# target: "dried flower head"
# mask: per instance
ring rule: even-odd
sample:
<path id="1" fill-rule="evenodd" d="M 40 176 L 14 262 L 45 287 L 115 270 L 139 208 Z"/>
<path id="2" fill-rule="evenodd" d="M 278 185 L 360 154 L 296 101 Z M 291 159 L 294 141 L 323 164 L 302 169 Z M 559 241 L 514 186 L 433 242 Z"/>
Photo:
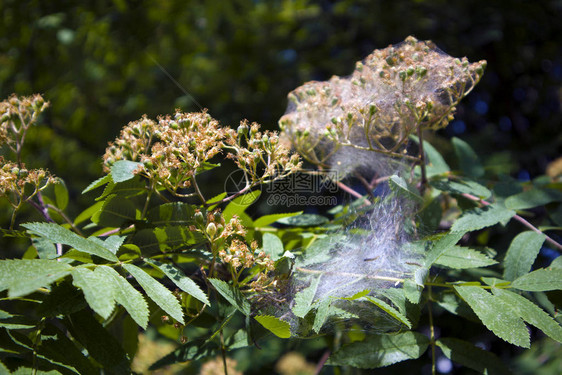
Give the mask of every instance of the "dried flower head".
<path id="1" fill-rule="evenodd" d="M 19 97 L 13 94 L 6 100 L 0 102 L 0 144 L 8 144 L 15 153 L 20 150 L 28 128 L 35 123 L 41 113 L 49 106 L 49 102 L 45 101 L 41 95 L 37 94 L 27 97 Z"/>
<path id="2" fill-rule="evenodd" d="M 6 197 L 14 208 L 18 208 L 20 202 L 27 201 L 50 184 L 56 183 L 56 179 L 47 171 L 42 169 L 33 169 L 29 170 L 25 168 L 25 164 L 18 168 L 18 164 L 4 160 L 0 155 L 0 163 L 2 166 L 0 169 L 0 197 Z"/>
<path id="3" fill-rule="evenodd" d="M 315 164 L 326 166 L 333 162 L 333 156 L 341 146 L 351 146 L 360 150 L 380 152 L 393 157 L 403 156 L 408 137 L 417 130 L 438 129 L 446 126 L 451 119 L 460 100 L 471 91 L 483 74 L 486 62 L 469 63 L 466 58 L 459 59 L 447 55 L 441 51 L 430 41 L 420 41 L 410 36 L 400 44 L 375 51 L 362 62 L 358 62 L 352 75 L 346 78 L 335 76 L 324 82 L 309 82 L 289 93 L 289 104 L 285 114 L 280 120 L 280 126 L 286 136 L 301 155 Z"/>
<path id="4" fill-rule="evenodd" d="M 247 125 L 244 121 L 238 131 L 222 126 L 205 111 L 197 113 L 184 113 L 177 111 L 173 117 L 169 116 L 160 117 L 157 122 L 144 117 L 127 125 L 116 140 L 108 145 L 104 157 L 104 167 L 107 172 L 117 160 L 125 160 L 138 161 L 144 165 L 137 172 L 174 194 L 179 195 L 178 190 L 192 187 L 193 176 L 213 166 L 209 161 L 225 150 L 229 153 L 227 157 L 233 159 L 237 165 L 247 173 L 250 187 L 286 176 L 301 167 L 297 155 L 289 155 L 289 150 L 278 143 L 278 134 L 270 132 L 260 133 L 258 124 Z M 240 131 L 246 127 L 245 137 Z"/>

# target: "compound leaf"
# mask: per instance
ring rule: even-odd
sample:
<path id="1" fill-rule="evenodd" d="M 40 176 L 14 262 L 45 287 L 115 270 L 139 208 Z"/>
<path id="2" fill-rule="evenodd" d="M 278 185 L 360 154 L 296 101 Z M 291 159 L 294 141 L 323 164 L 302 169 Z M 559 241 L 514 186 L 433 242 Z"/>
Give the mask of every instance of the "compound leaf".
<path id="1" fill-rule="evenodd" d="M 400 322 L 405 325 L 409 328 L 412 328 L 412 326 L 408 319 L 404 315 L 394 308 L 385 302 L 377 298 L 368 296 L 366 298 L 372 303 Z"/>
<path id="2" fill-rule="evenodd" d="M 123 264 L 123 268 L 131 274 L 141 286 L 150 298 L 163 310 L 182 325 L 184 324 L 183 313 L 180 303 L 176 297 L 172 293 L 172 292 L 148 274 L 142 269 L 132 264 Z"/>
<path id="3" fill-rule="evenodd" d="M 310 285 L 297 293 L 296 292 L 295 299 L 295 304 L 292 310 L 297 317 L 304 318 L 311 308 L 321 277 L 320 276 L 313 279 Z"/>
<path id="4" fill-rule="evenodd" d="M 537 270 L 521 276 L 512 282 L 511 286 L 516 289 L 535 292 L 539 291 L 562 290 L 562 273 L 559 269 L 551 268 Z"/>
<path id="5" fill-rule="evenodd" d="M 265 215 L 259 218 L 254 222 L 254 226 L 258 228 L 267 226 L 281 219 L 299 215 L 302 214 L 302 211 L 299 212 L 275 214 Z"/>
<path id="6" fill-rule="evenodd" d="M 522 319 L 512 310 L 510 305 L 503 300 L 494 296 L 478 286 L 454 286 L 457 292 L 469 305 L 485 326 L 500 338 L 512 344 L 527 348 L 530 348 L 530 342 L 529 333 Z"/>
<path id="7" fill-rule="evenodd" d="M 515 215 L 515 211 L 504 208 L 496 205 L 491 204 L 487 206 L 475 208 L 464 212 L 462 216 L 451 226 L 451 231 L 456 232 L 463 232 L 474 231 L 500 223 L 505 224 Z"/>
<path id="8" fill-rule="evenodd" d="M 150 264 L 154 266 L 160 270 L 177 286 L 183 291 L 187 293 L 200 301 L 206 305 L 210 305 L 207 295 L 201 289 L 192 279 L 187 276 L 179 269 L 170 264 L 162 263 L 152 259 L 147 258 L 145 261 Z"/>
<path id="9" fill-rule="evenodd" d="M 213 286 L 224 298 L 245 315 L 249 316 L 251 312 L 251 306 L 249 302 L 242 294 L 238 289 L 228 284 L 224 281 L 217 279 L 210 278 L 209 281 Z"/>
<path id="10" fill-rule="evenodd" d="M 473 268 L 486 267 L 497 263 L 496 261 L 490 258 L 481 252 L 467 247 L 458 246 L 454 245 L 447 250 L 434 262 L 434 264 L 456 269 L 468 269 Z"/>
<path id="11" fill-rule="evenodd" d="M 112 312 L 115 306 L 114 291 L 114 285 L 111 281 L 112 279 L 104 277 L 98 271 L 97 273 L 86 268 L 76 268 L 71 272 L 73 279 L 73 284 L 82 290 L 85 298 L 91 308 L 104 319 L 108 318 Z"/>

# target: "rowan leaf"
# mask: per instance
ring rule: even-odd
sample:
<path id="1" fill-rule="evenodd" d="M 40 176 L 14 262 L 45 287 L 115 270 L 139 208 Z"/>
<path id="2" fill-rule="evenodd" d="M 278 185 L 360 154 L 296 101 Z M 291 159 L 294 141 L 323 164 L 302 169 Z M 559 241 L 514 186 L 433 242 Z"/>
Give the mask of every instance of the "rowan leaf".
<path id="1" fill-rule="evenodd" d="M 511 210 L 492 204 L 485 206 L 472 209 L 464 212 L 460 218 L 455 221 L 451 228 L 451 232 L 465 232 L 474 231 L 500 223 L 504 225 L 515 215 L 515 211 Z"/>
<path id="2" fill-rule="evenodd" d="M 401 313 L 396 309 L 385 302 L 377 298 L 373 297 L 367 296 L 367 300 L 374 304 L 382 310 L 401 323 L 405 325 L 409 328 L 413 328 L 406 316 Z"/>
<path id="3" fill-rule="evenodd" d="M 295 303 L 292 310 L 296 317 L 304 318 L 311 308 L 321 277 L 320 275 L 312 280 L 309 286 L 296 293 L 295 298 Z"/>
<path id="4" fill-rule="evenodd" d="M 539 252 L 546 237 L 544 234 L 531 231 L 527 231 L 518 234 L 512 241 L 505 257 L 503 279 L 511 281 L 529 272 Z"/>
<path id="5" fill-rule="evenodd" d="M 454 362 L 475 370 L 481 373 L 492 375 L 512 374 L 501 360 L 497 356 L 490 352 L 477 347 L 466 341 L 455 338 L 440 338 L 436 343 L 442 350 L 445 356 Z"/>
<path id="6" fill-rule="evenodd" d="M 86 268 L 74 268 L 71 273 L 73 278 L 73 284 L 77 287 L 81 289 L 88 304 L 93 310 L 103 318 L 106 319 L 110 316 L 115 306 L 114 285 L 111 278 L 104 277 L 101 273 L 92 271 Z"/>
<path id="7" fill-rule="evenodd" d="M 163 310 L 182 325 L 184 324 L 183 312 L 179 301 L 176 296 L 174 296 L 170 290 L 165 287 L 142 269 L 132 264 L 123 263 L 123 268 L 132 275 L 151 299 Z"/>
<path id="8" fill-rule="evenodd" d="M 45 287 L 58 280 L 70 274 L 72 267 L 67 264 L 55 260 L 39 259 L 13 259 L 9 260 L 0 260 L 0 291 L 8 289 L 8 293 L 10 297 L 20 297 L 31 293 L 42 287 Z"/>
<path id="9" fill-rule="evenodd" d="M 433 264 L 455 269 L 465 269 L 485 267 L 498 263 L 481 252 L 474 249 L 455 245 L 446 250 Z"/>
<path id="10" fill-rule="evenodd" d="M 543 268 L 526 274 L 521 276 L 512 282 L 511 287 L 521 290 L 536 292 L 541 291 L 562 290 L 562 273 L 560 269 L 552 268 Z"/>
<path id="11" fill-rule="evenodd" d="M 242 294 L 240 290 L 228 284 L 224 281 L 217 279 L 210 278 L 209 281 L 213 286 L 224 298 L 245 315 L 249 316 L 251 312 L 251 306 L 249 302 Z"/>
<path id="12" fill-rule="evenodd" d="M 510 305 L 503 300 L 489 293 L 480 287 L 476 286 L 454 286 L 455 290 L 468 304 L 486 327 L 494 333 L 495 335 L 508 342 L 526 348 L 530 348 L 530 339 L 528 330 L 522 319 L 511 309 Z"/>

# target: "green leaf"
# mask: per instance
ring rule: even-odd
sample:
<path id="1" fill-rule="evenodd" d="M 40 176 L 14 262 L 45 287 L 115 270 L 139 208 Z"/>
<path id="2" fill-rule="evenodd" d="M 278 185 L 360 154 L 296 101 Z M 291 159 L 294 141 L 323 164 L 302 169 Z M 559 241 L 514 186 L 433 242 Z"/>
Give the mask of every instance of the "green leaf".
<path id="1" fill-rule="evenodd" d="M 295 296 L 295 303 L 292 310 L 296 317 L 304 318 L 310 310 L 321 278 L 321 275 L 312 280 L 309 286 L 298 292 Z"/>
<path id="2" fill-rule="evenodd" d="M 440 338 L 436 343 L 442 350 L 445 356 L 454 362 L 475 370 L 481 373 L 492 375 L 511 374 L 509 370 L 497 356 L 490 352 L 477 347 L 468 342 L 455 338 Z"/>
<path id="3" fill-rule="evenodd" d="M 162 263 L 152 259 L 146 258 L 145 261 L 150 264 L 154 266 L 160 270 L 177 286 L 183 291 L 187 293 L 200 301 L 206 305 L 210 305 L 210 303 L 207 296 L 195 282 L 190 278 L 185 275 L 181 270 L 170 264 Z"/>
<path id="4" fill-rule="evenodd" d="M 540 329 L 547 335 L 558 342 L 562 343 L 562 327 L 548 314 L 538 306 L 524 297 L 520 295 L 507 290 L 493 288 L 492 290 L 494 294 L 504 301 L 526 322 Z"/>
<path id="5" fill-rule="evenodd" d="M 523 275 L 512 282 L 511 286 L 516 289 L 535 292 L 539 291 L 562 290 L 562 273 L 560 269 L 552 268 L 547 268 L 545 269 L 539 269 L 530 273 Z"/>
<path id="6" fill-rule="evenodd" d="M 529 348 L 530 344 L 529 332 L 523 321 L 511 310 L 510 305 L 501 299 L 496 297 L 477 286 L 454 286 L 457 292 L 469 305 L 485 326 L 497 336 L 508 342 L 522 347 Z"/>
<path id="7" fill-rule="evenodd" d="M 256 228 L 265 227 L 281 219 L 294 216 L 301 215 L 303 211 L 298 211 L 300 212 L 285 213 L 275 214 L 265 215 L 255 220 L 254 225 Z"/>
<path id="8" fill-rule="evenodd" d="M 290 328 L 290 324 L 275 317 L 271 316 L 256 316 L 255 319 L 257 321 L 264 327 L 280 338 L 290 338 L 291 336 Z"/>
<path id="9" fill-rule="evenodd" d="M 505 206 L 510 209 L 515 210 L 523 210 L 540 206 L 542 206 L 555 201 L 562 201 L 562 192 L 551 189 L 535 189 L 537 188 L 508 197 L 505 201 Z"/>
<path id="10" fill-rule="evenodd" d="M 0 260 L 0 291 L 8 289 L 9 297 L 20 297 L 29 294 L 42 287 L 46 287 L 55 281 L 69 275 L 72 267 L 64 263 L 55 260 L 35 259 L 31 260 L 25 259 L 14 259 L 12 260 Z"/>
<path id="11" fill-rule="evenodd" d="M 263 244 L 262 248 L 265 253 L 270 256 L 273 261 L 280 259 L 284 253 L 283 243 L 275 234 L 269 233 L 264 233 L 263 238 Z"/>
<path id="12" fill-rule="evenodd" d="M 313 226 L 318 226 L 327 223 L 329 220 L 325 217 L 320 215 L 312 214 L 303 214 L 294 216 L 290 217 L 286 217 L 278 220 L 276 222 L 287 225 L 300 227 Z"/>
<path id="13" fill-rule="evenodd" d="M 95 360 L 101 364 L 108 373 L 117 374 L 130 374 L 129 361 L 126 354 L 117 341 L 87 310 L 81 311 L 67 316 L 64 320 L 73 337 L 85 347 L 88 352 Z"/>
<path id="14" fill-rule="evenodd" d="M 465 232 L 461 231 L 462 232 L 451 232 L 447 233 L 434 243 L 429 251 L 426 256 L 424 262 L 426 268 L 430 268 L 443 254 L 451 248 L 464 236 Z"/>
<path id="15" fill-rule="evenodd" d="M 314 318 L 313 327 L 314 332 L 319 333 L 322 327 L 326 321 L 330 314 L 331 304 L 331 298 L 325 298 L 318 303 L 316 307 L 316 313 Z"/>
<path id="16" fill-rule="evenodd" d="M 478 230 L 487 227 L 500 223 L 504 225 L 515 215 L 515 211 L 509 210 L 492 204 L 481 208 L 476 208 L 464 212 L 462 216 L 452 225 L 451 230 L 458 232 L 464 231 L 465 232 Z"/>
<path id="17" fill-rule="evenodd" d="M 217 279 L 210 278 L 209 281 L 213 286 L 229 303 L 235 307 L 245 315 L 249 316 L 251 312 L 251 306 L 249 302 L 242 294 L 240 290 L 228 284 L 224 281 Z"/>
<path id="18" fill-rule="evenodd" d="M 452 194 L 460 195 L 465 194 L 469 194 L 485 199 L 491 196 L 491 191 L 485 187 L 473 181 L 464 179 L 462 180 L 436 180 L 430 181 L 430 185 L 438 190 L 448 192 Z"/>
<path id="19" fill-rule="evenodd" d="M 135 178 L 122 182 L 117 183 L 111 182 L 106 186 L 103 192 L 96 200 L 99 201 L 112 194 L 117 195 L 123 198 L 127 198 L 139 195 L 146 192 L 146 186 L 139 176 L 135 177 Z"/>
<path id="20" fill-rule="evenodd" d="M 223 217 L 227 223 L 235 214 L 239 216 L 252 204 L 258 199 L 261 194 L 261 190 L 255 190 L 240 196 L 232 200 L 225 208 L 223 212 Z"/>
<path id="21" fill-rule="evenodd" d="M 111 314 L 115 306 L 114 293 L 114 285 L 111 281 L 112 279 L 104 277 L 101 273 L 92 271 L 86 268 L 76 268 L 71 272 L 73 279 L 73 284 L 82 290 L 85 298 L 91 308 L 104 319 L 107 319 Z"/>
<path id="22" fill-rule="evenodd" d="M 210 204 L 219 202 L 225 198 L 227 194 L 228 193 L 224 192 L 207 200 L 206 204 Z M 216 206 L 217 205 L 212 205 L 208 207 L 208 210 L 213 210 Z"/>
<path id="23" fill-rule="evenodd" d="M 139 247 L 143 254 L 154 254 L 160 252 L 165 252 L 176 251 L 205 241 L 203 235 L 197 232 L 190 231 L 188 226 L 167 226 L 165 227 L 160 227 L 143 229 L 136 232 L 133 238 L 133 243 Z"/>
<path id="24" fill-rule="evenodd" d="M 112 268 L 107 266 L 100 266 L 95 269 L 95 273 L 99 273 L 113 284 L 115 300 L 125 308 L 138 325 L 144 329 L 147 329 L 149 312 L 148 306 L 141 293 L 139 292 L 124 278 Z"/>
<path id="25" fill-rule="evenodd" d="M 370 290 L 368 289 L 364 289 L 366 290 L 363 290 L 354 294 L 353 296 L 349 297 L 340 297 L 339 299 L 347 300 L 351 301 L 359 299 L 369 294 L 370 292 Z"/>
<path id="26" fill-rule="evenodd" d="M 145 291 L 150 298 L 163 310 L 182 325 L 184 324 L 183 312 L 179 301 L 168 289 L 149 275 L 142 269 L 132 264 L 123 264 L 123 268 L 131 274 L 137 281 Z"/>
<path id="27" fill-rule="evenodd" d="M 430 177 L 443 174 L 450 171 L 450 168 L 441 155 L 430 143 L 424 141 L 423 143 L 425 152 L 427 156 L 428 163 L 426 167 L 427 176 Z"/>
<path id="28" fill-rule="evenodd" d="M 47 239 L 54 243 L 58 243 L 68 245 L 79 251 L 98 256 L 104 259 L 114 262 L 118 261 L 117 257 L 107 249 L 95 242 L 82 237 L 67 229 L 55 223 L 28 223 L 21 225 L 31 232 Z"/>
<path id="29" fill-rule="evenodd" d="M 31 239 L 33 245 L 36 249 L 40 259 L 56 259 L 58 256 L 56 247 L 53 242 L 43 237 L 34 237 Z"/>
<path id="30" fill-rule="evenodd" d="M 388 366 L 402 361 L 419 358 L 426 350 L 429 344 L 429 339 L 425 336 L 419 333 L 410 331 L 402 333 L 394 334 L 372 335 L 367 337 L 364 341 L 352 343 L 344 346 L 331 355 L 327 364 L 337 366 L 350 366 L 365 369 L 370 369 Z"/>
<path id="31" fill-rule="evenodd" d="M 384 311 L 392 317 L 408 327 L 408 328 L 412 328 L 412 326 L 408 319 L 401 313 L 393 307 L 378 298 L 367 296 L 367 300 L 374 304 L 382 310 Z"/>
<path id="32" fill-rule="evenodd" d="M 473 268 L 486 267 L 497 263 L 496 261 L 490 258 L 481 252 L 474 249 L 455 245 L 444 252 L 437 260 L 434 264 L 455 269 L 468 269 Z"/>
<path id="33" fill-rule="evenodd" d="M 94 181 L 87 186 L 82 192 L 82 194 L 84 194 L 88 192 L 106 184 L 112 181 L 111 175 L 108 174 Z"/>
<path id="34" fill-rule="evenodd" d="M 452 141 L 455 152 L 459 162 L 460 169 L 467 175 L 476 178 L 484 176 L 484 169 L 477 155 L 471 147 L 464 141 L 453 136 Z"/>
<path id="35" fill-rule="evenodd" d="M 93 217 L 93 221 L 101 226 L 110 227 L 120 227 L 124 224 L 136 220 L 136 210 L 135 205 L 131 201 L 115 195 L 110 195 L 105 200 L 101 208 Z"/>
<path id="36" fill-rule="evenodd" d="M 135 177 L 135 174 L 133 172 L 143 166 L 143 163 L 135 162 L 127 160 L 117 160 L 111 167 L 111 175 L 113 182 L 117 183 L 126 181 L 131 179 Z"/>
<path id="37" fill-rule="evenodd" d="M 389 180 L 389 185 L 391 189 L 397 193 L 402 195 L 409 199 L 416 200 L 419 202 L 423 201 L 423 198 L 419 194 L 418 190 L 414 187 L 407 183 L 405 179 L 396 175 L 392 175 Z"/>
<path id="38" fill-rule="evenodd" d="M 59 178 L 54 186 L 55 197 L 56 205 L 60 210 L 64 210 L 67 207 L 69 199 L 69 194 L 66 186 L 63 180 Z"/>
<path id="39" fill-rule="evenodd" d="M 529 272 L 539 252 L 546 237 L 544 234 L 531 231 L 519 233 L 512 241 L 505 257 L 504 264 L 505 269 L 503 275 L 503 279 L 511 281 Z"/>
<path id="40" fill-rule="evenodd" d="M 103 201 L 99 201 L 94 204 L 83 211 L 76 217 L 74 221 L 74 225 L 77 225 L 91 218 L 96 212 L 100 210 L 104 203 Z"/>

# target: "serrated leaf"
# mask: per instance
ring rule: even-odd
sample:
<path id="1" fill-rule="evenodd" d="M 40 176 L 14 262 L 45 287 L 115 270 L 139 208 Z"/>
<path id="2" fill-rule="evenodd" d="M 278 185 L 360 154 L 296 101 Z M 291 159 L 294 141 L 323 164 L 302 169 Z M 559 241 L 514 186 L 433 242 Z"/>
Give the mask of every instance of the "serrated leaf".
<path id="1" fill-rule="evenodd" d="M 547 335 L 558 342 L 562 343 L 562 327 L 548 314 L 538 306 L 521 295 L 506 290 L 494 288 L 492 290 L 494 294 L 511 306 L 512 309 L 526 322 L 540 329 Z"/>
<path id="2" fill-rule="evenodd" d="M 493 204 L 487 206 L 470 210 L 464 212 L 460 218 L 455 221 L 451 228 L 451 231 L 461 232 L 462 231 L 466 232 L 478 230 L 487 227 L 500 223 L 504 225 L 515 215 L 515 211 L 510 210 Z"/>
<path id="3" fill-rule="evenodd" d="M 90 355 L 106 369 L 109 373 L 116 374 L 130 374 L 129 361 L 126 354 L 117 341 L 88 311 L 84 310 L 67 316 L 64 320 L 73 337 L 85 347 Z"/>
<path id="4" fill-rule="evenodd" d="M 259 316 L 259 315 L 254 318 L 264 327 L 280 338 L 290 338 L 291 336 L 290 327 L 289 323 L 272 316 Z"/>
<path id="5" fill-rule="evenodd" d="M 144 270 L 132 264 L 123 264 L 123 268 L 133 276 L 152 300 L 163 310 L 182 325 L 184 324 L 183 312 L 179 301 L 169 290 L 156 280 L 145 272 Z"/>
<path id="6" fill-rule="evenodd" d="M 537 270 L 521 276 L 512 282 L 511 286 L 514 288 L 525 291 L 531 291 L 536 292 L 541 291 L 562 290 L 562 273 L 559 269 L 551 268 Z"/>
<path id="7" fill-rule="evenodd" d="M 283 244 L 281 240 L 275 234 L 269 233 L 264 233 L 263 238 L 263 244 L 262 248 L 265 253 L 270 256 L 270 258 L 274 261 L 278 260 L 283 256 L 284 252 Z"/>
<path id="8" fill-rule="evenodd" d="M 410 199 L 419 201 L 420 202 L 424 200 L 419 194 L 416 188 L 408 184 L 405 179 L 396 175 L 392 175 L 389 180 L 389 185 L 392 190 Z"/>
<path id="9" fill-rule="evenodd" d="M 331 298 L 326 298 L 317 303 L 316 309 L 316 313 L 314 317 L 313 326 L 313 330 L 317 333 L 319 333 L 322 327 L 330 314 L 331 302 Z"/>
<path id="10" fill-rule="evenodd" d="M 484 175 L 484 169 L 477 155 L 471 147 L 464 141 L 453 136 L 452 141 L 455 152 L 459 162 L 460 169 L 468 176 L 477 178 Z"/>
<path id="11" fill-rule="evenodd" d="M 433 244 L 430 250 L 426 255 L 424 263 L 426 268 L 430 268 L 437 259 L 444 253 L 451 248 L 464 236 L 465 232 L 461 231 L 462 232 L 451 232 L 447 233 L 434 243 Z"/>
<path id="12" fill-rule="evenodd" d="M 224 209 L 223 214 L 224 219 L 228 222 L 234 215 L 238 215 L 238 216 L 242 213 L 252 204 L 259 198 L 261 194 L 261 190 L 255 190 L 240 196 L 232 200 Z"/>
<path id="13" fill-rule="evenodd" d="M 111 167 L 111 175 L 113 182 L 117 183 L 126 181 L 131 179 L 137 176 L 133 172 L 143 166 L 143 163 L 135 162 L 127 160 L 117 160 Z"/>
<path id="14" fill-rule="evenodd" d="M 14 259 L 12 260 L 0 260 L 0 291 L 8 289 L 8 293 L 10 297 L 20 297 L 29 294 L 42 287 L 46 287 L 55 281 L 69 275 L 72 267 L 64 263 L 55 260 L 35 259 L 31 260 L 25 259 Z"/>
<path id="15" fill-rule="evenodd" d="M 509 304 L 487 292 L 482 288 L 475 286 L 454 286 L 457 292 L 469 305 L 485 326 L 497 336 L 510 343 L 526 348 L 530 348 L 530 342 L 529 333 L 522 319 L 517 316 L 511 309 Z"/>
<path id="16" fill-rule="evenodd" d="M 420 300 L 422 291 L 423 291 L 423 286 L 418 285 L 416 282 L 410 279 L 406 279 L 403 284 L 404 294 L 408 301 L 409 301 L 414 304 L 418 304 Z"/>
<path id="17" fill-rule="evenodd" d="M 195 282 L 190 278 L 185 275 L 182 271 L 170 264 L 162 263 L 152 259 L 147 258 L 145 261 L 150 264 L 154 266 L 160 270 L 177 286 L 182 290 L 200 301 L 207 305 L 211 305 L 207 297 L 207 296 Z"/>
<path id="18" fill-rule="evenodd" d="M 405 325 L 409 328 L 412 328 L 412 326 L 408 319 L 401 313 L 393 307 L 378 298 L 374 297 L 366 296 L 367 300 L 374 304 L 382 310 L 401 323 Z"/>
<path id="19" fill-rule="evenodd" d="M 265 227 L 281 219 L 289 217 L 296 216 L 302 214 L 302 211 L 298 211 L 300 212 L 285 213 L 266 215 L 263 216 L 254 221 L 254 226 L 257 228 L 261 227 Z"/>
<path id="20" fill-rule="evenodd" d="M 542 206 L 555 201 L 562 201 L 562 192 L 552 189 L 535 189 L 537 188 L 508 197 L 505 201 L 505 204 L 507 208 L 515 210 L 523 210 L 540 206 Z"/>
<path id="21" fill-rule="evenodd" d="M 204 238 L 202 234 L 192 231 L 186 226 L 167 226 L 165 227 L 148 228 L 137 231 L 133 237 L 133 243 L 139 247 L 143 254 L 153 254 L 161 252 L 165 252 L 176 251 L 183 248 L 204 242 Z"/>
<path id="22" fill-rule="evenodd" d="M 96 198 L 96 202 L 103 199 L 110 195 L 117 195 L 123 198 L 127 198 L 135 196 L 146 192 L 146 186 L 139 176 L 137 176 L 134 178 L 126 181 L 115 183 L 112 181 L 106 186 L 103 192 L 100 196 Z"/>
<path id="23" fill-rule="evenodd" d="M 304 318 L 311 308 L 321 277 L 322 276 L 318 276 L 311 281 L 310 285 L 302 290 L 295 294 L 295 303 L 292 310 L 296 317 Z"/>
<path id="24" fill-rule="evenodd" d="M 68 245 L 79 251 L 98 256 L 104 259 L 114 262 L 118 261 L 117 257 L 107 249 L 95 242 L 82 237 L 71 231 L 54 223 L 28 223 L 21 225 L 31 232 L 47 239 L 54 243 L 58 243 Z"/>
<path id="25" fill-rule="evenodd" d="M 245 315 L 249 316 L 251 312 L 251 306 L 249 302 L 242 294 L 240 290 L 228 284 L 224 281 L 217 279 L 210 278 L 209 281 L 213 286 L 224 298 Z"/>
<path id="26" fill-rule="evenodd" d="M 455 245 L 444 252 L 437 260 L 434 264 L 455 269 L 467 269 L 474 268 L 485 267 L 498 263 L 481 252 L 467 247 L 457 246 Z"/>
<path id="27" fill-rule="evenodd" d="M 455 338 L 441 338 L 436 343 L 442 350 L 445 356 L 454 362 L 475 370 L 481 373 L 485 373 L 491 375 L 511 374 L 509 370 L 497 356 L 490 352 L 477 347 L 468 342 Z"/>
<path id="28" fill-rule="evenodd" d="M 365 369 L 370 369 L 388 366 L 402 361 L 419 358 L 426 350 L 429 344 L 429 339 L 425 336 L 419 333 L 411 331 L 397 334 L 389 334 L 368 336 L 364 341 L 352 343 L 344 346 L 331 355 L 328 360 L 327 364 L 337 366 L 350 366 Z"/>
<path id="29" fill-rule="evenodd" d="M 111 279 L 102 276 L 99 272 L 97 273 L 86 268 L 76 268 L 71 272 L 73 279 L 73 284 L 82 290 L 85 298 L 91 308 L 104 319 L 107 319 L 111 314 L 115 306 L 114 291 L 114 286 Z"/>
<path id="30" fill-rule="evenodd" d="M 511 243 L 504 260 L 504 269 L 503 279 L 511 281 L 529 272 L 539 252 L 546 237 L 544 234 L 531 231 L 519 233 Z"/>
<path id="31" fill-rule="evenodd" d="M 223 192 L 207 200 L 206 204 L 208 205 L 210 204 L 219 202 L 225 198 L 227 194 L 226 192 Z M 208 210 L 212 210 L 217 206 L 215 205 L 210 205 L 208 208 Z"/>
<path id="32" fill-rule="evenodd" d="M 349 297 L 342 297 L 338 299 L 348 300 L 351 301 L 359 299 L 369 294 L 370 292 L 370 290 L 368 289 L 364 289 L 366 290 L 363 290 L 354 294 L 353 296 Z"/>
<path id="33" fill-rule="evenodd" d="M 434 180 L 430 181 L 430 185 L 435 188 L 441 191 L 445 191 L 454 194 L 460 195 L 465 194 L 469 194 L 485 199 L 491 196 L 491 191 L 485 187 L 473 181 L 469 180 Z"/>
<path id="34" fill-rule="evenodd" d="M 74 225 L 77 225 L 91 218 L 96 212 L 100 210 L 104 203 L 103 201 L 99 201 L 94 204 L 83 211 L 76 217 L 74 221 Z"/>
<path id="35" fill-rule="evenodd" d="M 56 259 L 58 256 L 56 247 L 53 242 L 43 237 L 35 237 L 31 239 L 33 245 L 36 249 L 40 259 Z"/>
<path id="36" fill-rule="evenodd" d="M 323 216 L 315 214 L 303 214 L 287 217 L 277 220 L 277 222 L 283 224 L 287 225 L 300 227 L 313 226 L 318 226 L 326 223 L 330 220 Z"/>
<path id="37" fill-rule="evenodd" d="M 111 175 L 108 174 L 94 181 L 87 186 L 82 192 L 82 194 L 84 194 L 88 192 L 106 184 L 112 181 Z"/>
<path id="38" fill-rule="evenodd" d="M 116 302 L 122 305 L 141 328 L 146 329 L 148 322 L 149 311 L 148 306 L 141 293 L 139 292 L 124 278 L 112 268 L 107 266 L 100 266 L 95 269 L 94 273 L 100 273 L 103 277 L 108 278 L 109 282 L 113 283 L 114 291 L 114 295 Z"/>

